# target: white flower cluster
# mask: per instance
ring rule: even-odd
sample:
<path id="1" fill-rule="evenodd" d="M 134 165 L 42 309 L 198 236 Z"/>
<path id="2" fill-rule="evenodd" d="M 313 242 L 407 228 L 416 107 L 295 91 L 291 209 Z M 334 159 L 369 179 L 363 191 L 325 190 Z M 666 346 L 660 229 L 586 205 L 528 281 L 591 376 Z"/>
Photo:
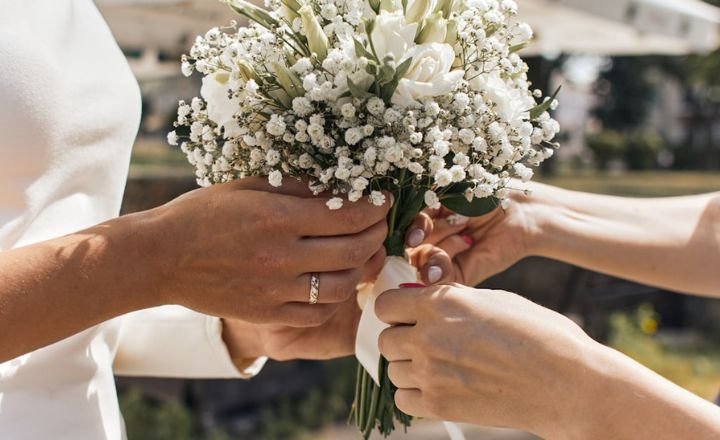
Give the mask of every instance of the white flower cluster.
<path id="1" fill-rule="evenodd" d="M 265 10 L 239 0 L 226 0 L 238 13 L 251 19 L 249 26 L 210 30 L 204 37 L 198 37 L 188 57 L 183 57 L 182 72 L 189 76 L 195 69 L 204 75 L 201 97 L 179 105 L 176 127 L 167 140 L 185 151 L 201 185 L 206 186 L 248 176 L 267 176 L 271 185 L 280 186 L 284 176 L 307 178 L 314 193 L 330 191 L 336 196 L 327 205 L 332 209 L 341 208 L 344 199 L 353 202 L 365 197 L 377 205 L 386 202 L 382 190 L 394 192 L 411 186 L 419 190 L 427 207 L 438 208 L 443 197 L 463 195 L 468 202 L 489 197 L 502 199 L 508 182 L 514 176 L 526 181 L 533 176 L 531 168 L 552 155 L 559 126 L 546 111 L 557 104 L 551 97 L 541 104 L 536 101 L 543 94 L 530 91 L 526 65 L 517 53 L 533 36 L 528 24 L 514 22 L 517 6 L 514 0 L 410 0 L 405 7 L 396 0 L 306 0 L 302 5 L 294 0 L 268 0 Z"/>

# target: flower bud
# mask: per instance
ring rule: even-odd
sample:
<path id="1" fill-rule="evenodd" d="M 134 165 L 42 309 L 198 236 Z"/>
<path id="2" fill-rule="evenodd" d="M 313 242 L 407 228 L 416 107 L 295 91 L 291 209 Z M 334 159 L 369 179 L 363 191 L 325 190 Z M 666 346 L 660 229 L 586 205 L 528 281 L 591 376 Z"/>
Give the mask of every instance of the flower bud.
<path id="1" fill-rule="evenodd" d="M 296 0 L 281 0 L 280 14 L 288 23 L 292 24 L 295 19 L 300 18 L 298 12 L 301 6 Z"/>
<path id="2" fill-rule="evenodd" d="M 438 13 L 438 12 L 442 13 L 442 18 L 448 19 L 453 8 L 454 0 L 438 0 L 432 13 Z"/>
<path id="3" fill-rule="evenodd" d="M 306 5 L 300 8 L 299 13 L 308 41 L 310 51 L 315 54 L 320 61 L 324 60 L 327 55 L 329 44 L 328 39 L 313 12 L 312 8 Z"/>
<path id="4" fill-rule="evenodd" d="M 382 11 L 393 12 L 402 10 L 402 6 L 398 0 L 379 0 L 379 9 Z M 370 0 L 372 4 L 373 0 Z"/>
<path id="5" fill-rule="evenodd" d="M 413 0 L 407 7 L 405 17 L 408 24 L 421 22 L 427 15 L 430 12 L 431 2 L 430 0 Z"/>
<path id="6" fill-rule="evenodd" d="M 253 66 L 247 61 L 243 59 L 237 59 L 236 62 L 241 78 L 246 82 L 250 80 L 253 80 L 259 84 L 261 83 L 258 75 Z"/>
<path id="7" fill-rule="evenodd" d="M 278 83 L 287 93 L 291 99 L 304 95 L 304 89 L 301 81 L 294 72 L 290 71 L 287 67 L 280 63 L 274 62 L 273 65 L 273 70 L 276 76 Z"/>
<path id="8" fill-rule="evenodd" d="M 283 18 L 289 23 L 292 24 L 295 19 L 300 18 L 298 14 L 286 5 L 282 4 L 280 7 L 280 13 Z"/>
<path id="9" fill-rule="evenodd" d="M 416 38 L 416 43 L 420 44 L 427 43 L 441 43 L 445 42 L 447 31 L 447 21 L 442 17 L 442 13 L 436 13 L 424 21 L 424 26 Z"/>
<path id="10" fill-rule="evenodd" d="M 292 11 L 298 14 L 299 11 L 302 5 L 295 0 L 281 0 L 282 4 Z"/>
<path id="11" fill-rule="evenodd" d="M 457 20 L 451 19 L 447 21 L 446 32 L 445 43 L 454 46 L 457 41 L 458 35 Z"/>

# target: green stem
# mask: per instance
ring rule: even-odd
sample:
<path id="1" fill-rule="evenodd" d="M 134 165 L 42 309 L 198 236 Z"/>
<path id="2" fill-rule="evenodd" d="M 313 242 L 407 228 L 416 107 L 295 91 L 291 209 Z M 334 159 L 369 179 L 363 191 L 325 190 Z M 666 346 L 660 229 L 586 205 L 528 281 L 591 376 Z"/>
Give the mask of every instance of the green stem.
<path id="1" fill-rule="evenodd" d="M 368 377 L 368 373 L 361 366 L 362 374 L 360 388 L 360 396 L 358 408 L 359 417 L 358 418 L 358 426 L 362 429 L 366 422 L 367 413 L 366 410 L 366 394 Z"/>
<path id="2" fill-rule="evenodd" d="M 378 407 L 379 400 L 380 396 L 380 387 L 373 382 L 372 383 L 372 394 L 369 412 L 368 413 L 368 419 L 363 430 L 367 437 L 371 432 L 375 424 Z"/>

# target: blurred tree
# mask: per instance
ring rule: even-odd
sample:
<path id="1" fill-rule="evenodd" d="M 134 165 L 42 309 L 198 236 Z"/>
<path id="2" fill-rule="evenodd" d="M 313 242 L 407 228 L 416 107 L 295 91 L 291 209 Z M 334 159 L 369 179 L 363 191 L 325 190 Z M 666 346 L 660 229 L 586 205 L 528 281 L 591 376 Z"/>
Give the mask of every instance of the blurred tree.
<path id="1" fill-rule="evenodd" d="M 648 74 L 649 69 L 657 67 L 660 57 L 617 57 L 612 60 L 612 67 L 601 74 L 600 79 L 597 84 L 596 91 L 600 99 L 594 113 L 600 120 L 604 128 L 621 132 L 638 129 L 645 121 L 655 96 L 655 85 Z"/>

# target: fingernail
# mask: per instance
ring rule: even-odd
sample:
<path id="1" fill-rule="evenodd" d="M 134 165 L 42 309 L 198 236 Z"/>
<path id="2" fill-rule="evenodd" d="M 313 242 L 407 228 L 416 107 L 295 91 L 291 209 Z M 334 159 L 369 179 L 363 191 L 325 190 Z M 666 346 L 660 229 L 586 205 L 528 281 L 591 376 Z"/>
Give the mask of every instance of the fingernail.
<path id="1" fill-rule="evenodd" d="M 430 266 L 427 271 L 428 280 L 430 283 L 434 283 L 438 281 L 442 278 L 443 274 L 443 272 L 441 268 L 437 266 Z"/>
<path id="2" fill-rule="evenodd" d="M 425 238 L 425 232 L 421 229 L 413 229 L 408 235 L 407 241 L 409 246 L 413 248 L 419 246 L 423 242 Z"/>
<path id="3" fill-rule="evenodd" d="M 392 208 L 394 206 L 395 200 L 394 194 L 390 193 L 389 197 L 390 201 L 390 207 Z"/>
<path id="4" fill-rule="evenodd" d="M 469 219 L 468 217 L 458 214 L 454 214 L 447 217 L 446 220 L 451 226 L 461 226 L 467 224 Z"/>
<path id="5" fill-rule="evenodd" d="M 423 284 L 419 283 L 403 283 L 398 285 L 401 288 L 422 288 L 427 287 Z"/>
<path id="6" fill-rule="evenodd" d="M 474 244 L 474 240 L 473 239 L 470 235 L 464 234 L 462 234 L 461 237 L 465 243 L 471 246 Z"/>

